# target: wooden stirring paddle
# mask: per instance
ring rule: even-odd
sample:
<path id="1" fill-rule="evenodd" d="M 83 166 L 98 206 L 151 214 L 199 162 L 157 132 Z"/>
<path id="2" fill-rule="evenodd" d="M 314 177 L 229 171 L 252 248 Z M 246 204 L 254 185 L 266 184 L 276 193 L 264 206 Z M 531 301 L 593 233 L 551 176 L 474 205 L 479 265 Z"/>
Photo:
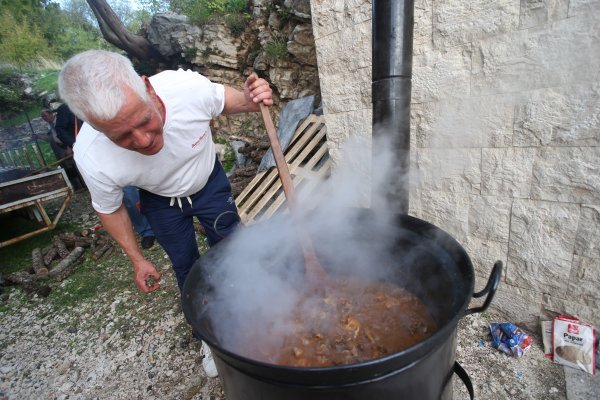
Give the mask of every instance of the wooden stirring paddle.
<path id="1" fill-rule="evenodd" d="M 264 104 L 260 103 L 260 108 L 277 169 L 288 205 L 293 218 L 295 219 L 303 251 L 305 265 L 305 269 L 308 281 L 313 285 L 321 285 L 328 275 L 317 258 L 311 239 L 301 225 L 297 209 L 296 197 L 292 179 L 284 156 L 283 151 L 272 120 L 269 110 Z"/>

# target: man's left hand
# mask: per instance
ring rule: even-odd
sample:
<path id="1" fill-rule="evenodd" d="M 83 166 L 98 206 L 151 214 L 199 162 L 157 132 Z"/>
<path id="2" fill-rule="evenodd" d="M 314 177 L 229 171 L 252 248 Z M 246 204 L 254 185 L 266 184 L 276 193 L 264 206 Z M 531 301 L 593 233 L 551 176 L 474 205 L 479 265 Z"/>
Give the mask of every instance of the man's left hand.
<path id="1" fill-rule="evenodd" d="M 265 105 L 269 106 L 273 105 L 272 94 L 272 90 L 268 82 L 264 79 L 259 77 L 253 73 L 246 80 L 244 86 L 244 95 L 248 101 L 257 104 L 261 102 Z"/>

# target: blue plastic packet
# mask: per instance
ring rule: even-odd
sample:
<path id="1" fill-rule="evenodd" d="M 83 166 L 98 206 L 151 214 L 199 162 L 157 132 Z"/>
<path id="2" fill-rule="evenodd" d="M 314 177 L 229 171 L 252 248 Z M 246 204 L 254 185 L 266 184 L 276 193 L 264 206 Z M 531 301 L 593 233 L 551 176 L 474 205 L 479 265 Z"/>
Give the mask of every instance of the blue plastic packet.
<path id="1" fill-rule="evenodd" d="M 491 323 L 490 328 L 492 339 L 492 346 L 497 349 L 511 356 L 518 358 L 524 355 L 529 349 L 531 345 L 531 339 L 527 334 L 513 324 L 509 323 Z"/>

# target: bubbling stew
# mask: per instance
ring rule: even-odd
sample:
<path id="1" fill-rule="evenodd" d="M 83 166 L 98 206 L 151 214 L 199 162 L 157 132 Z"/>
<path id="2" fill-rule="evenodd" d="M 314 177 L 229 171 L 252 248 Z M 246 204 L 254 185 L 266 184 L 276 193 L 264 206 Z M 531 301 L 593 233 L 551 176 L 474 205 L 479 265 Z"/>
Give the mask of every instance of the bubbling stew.
<path id="1" fill-rule="evenodd" d="M 414 345 L 432 335 L 437 328 L 425 305 L 415 295 L 404 289 L 389 283 L 368 281 L 360 278 L 336 278 L 327 280 L 325 284 L 316 291 L 312 288 L 307 288 L 302 294 L 292 313 L 292 329 L 286 329 L 283 337 L 273 338 L 277 329 L 271 331 L 267 334 L 262 329 L 249 329 L 242 354 L 250 358 L 278 365 L 298 367 L 322 367 L 352 364 L 374 359 L 398 352 Z"/>

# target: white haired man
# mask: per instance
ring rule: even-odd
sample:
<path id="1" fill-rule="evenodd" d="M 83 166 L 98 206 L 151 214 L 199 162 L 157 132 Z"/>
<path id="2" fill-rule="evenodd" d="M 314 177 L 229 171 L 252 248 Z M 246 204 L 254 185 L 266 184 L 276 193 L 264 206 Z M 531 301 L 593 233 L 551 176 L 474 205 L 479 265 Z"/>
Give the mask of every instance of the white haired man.
<path id="1" fill-rule="evenodd" d="M 123 200 L 123 187 L 136 185 L 140 190 L 141 210 L 148 220 L 159 244 L 164 248 L 172 263 L 180 290 L 192 265 L 200 256 L 195 238 L 193 217 L 197 217 L 204 228 L 210 246 L 234 230 L 239 221 L 229 182 L 216 156 L 209 123 L 217 115 L 260 111 L 259 103 L 272 106 L 272 90 L 264 79 L 251 76 L 246 79 L 243 91 L 212 82 L 198 73 L 188 70 L 164 71 L 150 77 L 138 76 L 128 58 L 113 52 L 92 50 L 78 54 L 66 62 L 59 75 L 58 83 L 60 95 L 78 117 L 85 121 L 74 146 L 74 158 L 91 194 L 92 204 L 105 228 L 126 253 L 132 263 L 135 283 L 142 292 L 149 293 L 159 288 L 160 274 L 152 263 L 146 260 L 138 246 Z M 215 232 L 214 223 L 218 219 L 220 232 Z"/>

